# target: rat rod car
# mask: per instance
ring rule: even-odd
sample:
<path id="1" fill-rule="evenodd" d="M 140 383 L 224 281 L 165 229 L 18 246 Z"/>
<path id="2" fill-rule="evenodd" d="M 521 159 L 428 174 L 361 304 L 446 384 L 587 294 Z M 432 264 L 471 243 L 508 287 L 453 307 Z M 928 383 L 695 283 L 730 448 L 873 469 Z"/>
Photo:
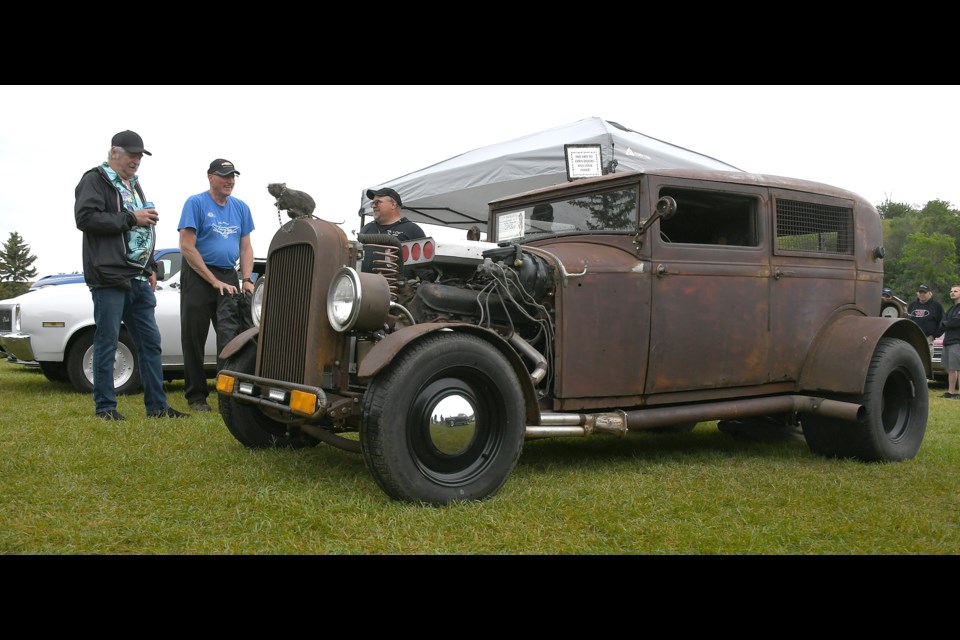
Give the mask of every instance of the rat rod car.
<path id="1" fill-rule="evenodd" d="M 217 381 L 222 419 L 233 436 L 246 447 L 312 446 L 322 442 L 363 455 L 368 470 L 385 493 L 394 499 L 438 505 L 493 496 L 512 474 L 526 439 L 604 434 L 621 438 L 636 430 L 687 431 L 704 420 L 797 426 L 814 454 L 867 461 L 902 461 L 917 454 L 925 434 L 931 361 L 926 339 L 910 319 L 880 316 L 883 253 L 881 221 L 875 208 L 854 193 L 819 183 L 740 172 L 660 168 L 579 179 L 490 202 L 486 242 L 427 238 L 400 243 L 391 235 L 359 235 L 354 241 L 336 224 L 308 216 L 286 222 L 271 240 L 259 323 L 226 345 Z M 357 270 L 364 252 L 375 252 L 376 274 Z M 443 416 L 470 415 L 468 424 L 450 429 Z"/>

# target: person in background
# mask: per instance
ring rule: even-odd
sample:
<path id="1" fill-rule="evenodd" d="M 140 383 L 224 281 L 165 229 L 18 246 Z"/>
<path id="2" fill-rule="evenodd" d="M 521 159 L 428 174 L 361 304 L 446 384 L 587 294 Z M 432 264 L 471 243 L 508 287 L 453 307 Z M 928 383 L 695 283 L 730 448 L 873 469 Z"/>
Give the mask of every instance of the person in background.
<path id="1" fill-rule="evenodd" d="M 932 345 L 933 340 L 941 334 L 940 326 L 943 319 L 944 313 L 942 305 L 934 299 L 930 288 L 922 283 L 918 288 L 917 298 L 909 304 L 907 311 L 912 320 L 920 327 L 927 339 L 928 345 Z"/>
<path id="2" fill-rule="evenodd" d="M 207 172 L 209 187 L 207 191 L 188 197 L 183 207 L 178 226 L 183 263 L 181 269 L 181 338 L 184 360 L 185 396 L 192 410 L 204 412 L 212 410 L 206 401 L 209 392 L 204 364 L 205 344 L 212 324 L 217 336 L 217 354 L 233 338 L 237 324 L 233 323 L 234 330 L 230 332 L 218 318 L 222 306 L 229 303 L 239 291 L 253 295 L 253 251 L 250 235 L 255 228 L 250 208 L 246 203 L 232 195 L 239 172 L 230 161 L 219 158 L 212 161 Z M 236 267 L 238 260 L 242 279 L 238 278 Z"/>
<path id="3" fill-rule="evenodd" d="M 952 307 L 946 311 L 940 328 L 944 337 L 941 362 L 948 375 L 948 388 L 942 397 L 960 400 L 960 284 L 955 284 L 950 289 L 949 296 L 953 303 Z"/>
<path id="4" fill-rule="evenodd" d="M 144 154 L 149 155 L 139 134 L 126 130 L 113 136 L 106 161 L 84 173 L 75 189 L 75 219 L 77 228 L 83 232 L 82 254 L 84 279 L 91 291 L 94 306 L 93 389 L 96 416 L 104 420 L 121 421 L 127 419 L 118 411 L 114 382 L 114 366 L 122 322 L 134 341 L 143 388 L 146 416 L 152 418 L 180 418 L 189 416 L 169 406 L 163 386 L 160 332 L 155 318 L 157 269 L 153 254 L 156 240 L 155 227 L 159 219 L 157 210 L 151 205 L 146 208 L 144 194 L 137 172 Z"/>
<path id="5" fill-rule="evenodd" d="M 385 234 L 393 236 L 400 242 L 426 237 L 420 226 L 401 216 L 402 202 L 398 192 L 390 188 L 383 188 L 378 190 L 368 189 L 365 195 L 372 200 L 373 220 L 362 227 L 358 233 L 363 234 Z M 364 251 L 361 271 L 374 273 L 374 251 Z M 407 272 L 408 277 L 413 274 Z"/>

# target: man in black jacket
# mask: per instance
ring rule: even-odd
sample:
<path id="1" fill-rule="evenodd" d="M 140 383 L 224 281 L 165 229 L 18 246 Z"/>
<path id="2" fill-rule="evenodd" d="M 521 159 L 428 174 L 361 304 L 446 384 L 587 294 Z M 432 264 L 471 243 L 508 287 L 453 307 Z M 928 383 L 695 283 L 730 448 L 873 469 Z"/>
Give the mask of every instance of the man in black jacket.
<path id="1" fill-rule="evenodd" d="M 932 345 L 933 340 L 942 334 L 940 326 L 944 313 L 942 305 L 934 297 L 928 285 L 922 284 L 918 287 L 917 298 L 910 303 L 907 310 L 908 314 L 921 329 L 927 338 L 928 344 Z"/>
<path id="2" fill-rule="evenodd" d="M 155 318 L 157 267 L 153 255 L 158 214 L 152 203 L 147 203 L 136 172 L 144 154 L 153 155 L 144 148 L 142 138 L 135 132 L 127 130 L 113 136 L 106 161 L 84 173 L 75 189 L 75 216 L 77 228 L 83 232 L 83 262 L 84 278 L 92 293 L 95 328 L 93 350 L 93 364 L 95 415 L 105 420 L 126 420 L 118 410 L 114 384 L 114 363 L 122 322 L 133 339 L 136 348 L 147 416 L 177 418 L 188 416 L 169 406 L 163 386 L 160 332 Z"/>

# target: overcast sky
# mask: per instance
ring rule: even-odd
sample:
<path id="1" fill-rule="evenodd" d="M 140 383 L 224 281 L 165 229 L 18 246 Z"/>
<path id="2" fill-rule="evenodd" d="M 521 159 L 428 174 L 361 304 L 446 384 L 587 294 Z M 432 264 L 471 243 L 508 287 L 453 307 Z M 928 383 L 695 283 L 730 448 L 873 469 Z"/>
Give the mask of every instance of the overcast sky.
<path id="1" fill-rule="evenodd" d="M 250 204 L 257 229 L 252 236 L 256 256 L 265 258 L 271 238 L 281 223 L 266 184 L 277 181 L 311 194 L 318 204 L 314 215 L 343 224 L 348 233 L 358 229 L 362 190 L 474 149 L 597 116 L 647 135 L 713 157 L 748 171 L 813 180 L 852 190 L 876 205 L 888 199 L 919 206 L 938 198 L 960 209 L 960 86 L 758 86 L 750 85 L 666 86 L 556 85 L 406 86 L 370 85 L 306 86 L 16 86 L 4 85 L 0 102 L 0 244 L 15 230 L 30 247 L 39 276 L 82 270 L 81 237 L 73 216 L 74 190 L 83 172 L 105 160 L 113 134 L 129 128 L 139 133 L 152 156 L 145 156 L 138 172 L 147 196 L 159 210 L 158 247 L 178 246 L 177 223 L 186 197 L 207 190 L 206 168 L 218 156 L 232 161 L 240 172 L 234 195 Z"/>

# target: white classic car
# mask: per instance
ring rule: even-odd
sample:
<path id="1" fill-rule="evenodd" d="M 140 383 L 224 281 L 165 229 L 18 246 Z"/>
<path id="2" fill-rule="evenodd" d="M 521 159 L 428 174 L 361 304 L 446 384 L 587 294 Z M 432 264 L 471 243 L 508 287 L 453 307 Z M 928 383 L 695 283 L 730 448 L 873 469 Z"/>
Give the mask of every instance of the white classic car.
<path id="1" fill-rule="evenodd" d="M 93 387 L 92 363 L 94 326 L 92 297 L 89 288 L 81 281 L 34 289 L 14 298 L 0 301 L 0 344 L 7 357 L 28 365 L 38 366 L 49 380 L 70 382 L 79 392 L 90 393 Z M 165 279 L 157 284 L 156 293 L 157 302 L 156 317 L 161 336 L 162 363 L 165 379 L 182 378 L 183 362 L 180 335 L 180 279 L 179 260 L 171 266 L 169 258 L 180 258 L 178 254 L 167 256 Z M 117 394 L 137 393 L 141 387 L 140 375 L 133 342 L 126 329 L 122 328 L 114 366 L 114 383 Z M 216 372 L 216 336 L 211 327 L 206 343 L 204 363 L 210 376 Z M 258 260 L 254 272 L 263 273 L 265 261 Z"/>
<path id="2" fill-rule="evenodd" d="M 85 283 L 69 283 L 34 290 L 12 299 L 0 301 L 0 308 L 10 308 L 13 331 L 0 333 L 0 340 L 6 352 L 24 363 L 36 362 L 45 376 L 52 381 L 69 381 L 78 391 L 89 393 L 93 388 L 92 366 L 94 326 L 92 295 Z M 179 271 L 166 281 L 158 282 L 156 290 L 156 317 L 161 336 L 162 361 L 166 379 L 182 377 L 183 363 L 180 336 Z M 114 383 L 117 394 L 137 393 L 141 388 L 140 375 L 133 342 L 126 329 L 122 328 L 114 365 Z M 216 366 L 216 334 L 211 330 L 205 347 L 205 364 L 212 373 Z"/>

